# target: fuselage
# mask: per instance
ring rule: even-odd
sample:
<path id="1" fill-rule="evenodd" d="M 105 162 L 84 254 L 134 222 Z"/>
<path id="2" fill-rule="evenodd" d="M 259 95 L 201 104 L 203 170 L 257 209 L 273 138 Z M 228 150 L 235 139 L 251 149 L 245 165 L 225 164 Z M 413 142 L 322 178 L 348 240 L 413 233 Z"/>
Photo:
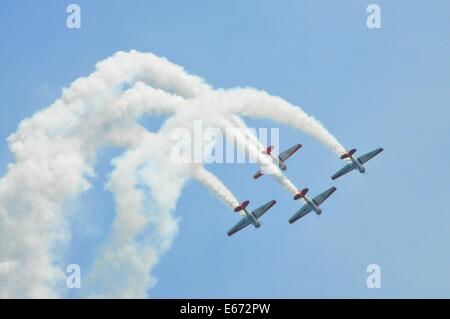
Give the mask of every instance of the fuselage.
<path id="1" fill-rule="evenodd" d="M 308 205 L 316 212 L 316 214 L 320 215 L 322 212 L 321 208 L 312 200 L 307 196 L 305 195 L 303 198 Z"/>
<path id="2" fill-rule="evenodd" d="M 350 159 L 356 166 L 360 173 L 365 173 L 365 168 L 359 160 L 353 156 L 351 156 Z"/>
<path id="3" fill-rule="evenodd" d="M 244 212 L 246 216 L 249 220 L 252 225 L 256 228 L 258 228 L 262 225 L 260 223 L 252 213 L 248 211 L 244 207 Z"/>
<path id="4" fill-rule="evenodd" d="M 276 165 L 278 165 L 279 168 L 283 171 L 284 171 L 288 168 L 287 167 L 283 160 L 278 156 L 274 156 L 273 154 L 269 154 L 269 155 Z"/>

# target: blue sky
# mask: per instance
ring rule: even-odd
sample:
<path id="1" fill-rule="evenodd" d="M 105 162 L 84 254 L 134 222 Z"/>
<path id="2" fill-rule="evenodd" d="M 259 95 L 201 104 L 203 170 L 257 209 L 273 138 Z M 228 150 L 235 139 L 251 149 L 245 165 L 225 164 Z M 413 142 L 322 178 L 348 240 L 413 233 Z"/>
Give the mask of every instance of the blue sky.
<path id="1" fill-rule="evenodd" d="M 302 107 L 317 118 L 348 148 L 355 147 L 363 152 L 382 146 L 386 151 L 367 165 L 369 171 L 364 176 L 355 173 L 333 182 L 329 178 L 342 164 L 337 157 L 309 137 L 288 127 L 280 127 L 281 145 L 285 147 L 300 141 L 305 147 L 289 161 L 287 175 L 295 184 L 308 186 L 314 194 L 335 184 L 339 191 L 324 205 L 325 211 L 321 217 L 311 215 L 293 225 L 286 222 L 299 206 L 269 176 L 256 182 L 250 177 L 257 168 L 254 164 L 219 164 L 207 166 L 242 200 L 250 199 L 252 207 L 277 198 L 278 204 L 263 218 L 263 227 L 258 230 L 248 229 L 229 239 L 225 233 L 237 220 L 237 216 L 195 182 L 188 183 L 177 206 L 177 215 L 181 217 L 180 230 L 172 248 L 153 272 L 160 279 L 149 295 L 162 298 L 177 297 L 288 297 L 450 297 L 450 210 L 447 200 L 450 194 L 450 110 L 447 105 L 450 100 L 450 3 L 446 1 L 373 1 L 381 7 L 382 29 L 373 31 L 366 27 L 366 8 L 372 1 L 194 1 L 76 1 L 82 8 L 82 28 L 74 31 L 65 27 L 67 1 L 48 1 L 41 5 L 34 1 L 7 2 L 0 4 L 0 91 L 2 95 L 0 113 L 0 174 L 4 175 L 7 163 L 12 160 L 5 141 L 21 120 L 53 102 L 74 79 L 92 72 L 96 62 L 120 50 L 151 51 L 185 67 L 188 71 L 204 78 L 215 87 L 251 86 L 268 91 Z M 118 154 L 117 150 L 106 150 L 100 155 L 94 189 L 82 196 L 74 209 L 78 210 L 73 222 L 74 239 L 66 260 L 88 267 L 113 218 L 113 201 L 103 185 L 111 168 L 110 159 Z M 366 284 L 366 266 L 373 263 L 381 265 L 381 289 L 367 289 Z M 279 127 L 274 122 L 247 120 L 251 127 Z M 161 122 L 161 118 L 144 121 L 150 129 L 156 129 Z M 92 228 L 84 229 L 85 220 Z"/>

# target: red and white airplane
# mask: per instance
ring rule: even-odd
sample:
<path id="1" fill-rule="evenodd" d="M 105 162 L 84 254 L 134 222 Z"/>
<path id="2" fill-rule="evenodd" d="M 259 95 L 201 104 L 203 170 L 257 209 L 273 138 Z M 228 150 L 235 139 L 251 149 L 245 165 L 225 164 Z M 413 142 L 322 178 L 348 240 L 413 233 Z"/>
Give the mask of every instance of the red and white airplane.
<path id="1" fill-rule="evenodd" d="M 336 187 L 332 187 L 327 190 L 312 199 L 307 196 L 308 188 L 306 188 L 300 191 L 294 196 L 294 200 L 302 199 L 304 201 L 305 205 L 299 210 L 289 219 L 289 223 L 293 223 L 304 216 L 313 211 L 318 215 L 322 214 L 322 210 L 319 206 L 332 194 L 336 191 Z"/>
<path id="2" fill-rule="evenodd" d="M 288 158 L 292 156 L 295 152 L 299 150 L 302 146 L 301 144 L 297 144 L 279 154 L 278 157 L 272 154 L 272 152 L 274 148 L 274 146 L 270 146 L 262 153 L 266 154 L 271 157 L 271 158 L 276 165 L 283 171 L 284 171 L 288 168 L 287 167 L 285 163 Z M 264 173 L 260 170 L 254 174 L 252 178 L 257 179 L 260 177 L 264 175 Z"/>
<path id="3" fill-rule="evenodd" d="M 231 236 L 237 232 L 250 225 L 252 225 L 256 228 L 260 228 L 261 224 L 259 220 L 265 212 L 267 212 L 270 208 L 276 204 L 276 200 L 272 200 L 260 207 L 251 212 L 250 213 L 247 209 L 249 202 L 248 200 L 242 203 L 234 209 L 235 212 L 239 212 L 243 211 L 244 213 L 242 219 L 226 233 L 229 236 Z"/>
<path id="4" fill-rule="evenodd" d="M 341 156 L 341 159 L 350 159 L 350 162 L 346 165 L 340 170 L 331 177 L 334 180 L 347 173 L 353 170 L 357 170 L 361 173 L 365 173 L 365 167 L 362 165 L 383 151 L 383 148 L 378 148 L 357 158 L 353 156 L 356 151 L 356 149 L 351 150 Z"/>

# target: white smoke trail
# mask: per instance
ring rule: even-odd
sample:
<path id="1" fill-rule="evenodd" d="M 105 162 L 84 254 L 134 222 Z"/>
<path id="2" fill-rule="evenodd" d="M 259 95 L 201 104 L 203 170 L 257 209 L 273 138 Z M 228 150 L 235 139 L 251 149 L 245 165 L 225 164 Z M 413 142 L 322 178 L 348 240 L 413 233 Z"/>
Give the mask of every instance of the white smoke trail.
<path id="1" fill-rule="evenodd" d="M 177 200 L 184 184 L 189 179 L 189 171 L 180 165 L 173 165 L 165 155 L 169 153 L 169 141 L 159 134 L 144 137 L 137 148 L 128 151 L 122 156 L 113 161 L 115 168 L 106 187 L 114 194 L 117 214 L 113 224 L 111 232 L 96 261 L 88 279 L 89 288 L 88 295 L 92 297 L 123 298 L 146 298 L 148 289 L 152 287 L 156 282 L 150 271 L 159 261 L 159 257 L 169 248 L 177 232 L 177 220 L 173 214 Z M 142 239 L 138 240 L 138 235 L 144 235 Z"/>
<path id="2" fill-rule="evenodd" d="M 218 123 L 226 133 L 226 137 L 236 141 L 238 147 L 242 153 L 248 152 L 249 157 L 256 159 L 257 162 L 266 173 L 273 175 L 276 180 L 287 190 L 294 195 L 298 192 L 296 187 L 294 185 L 281 171 L 278 166 L 274 163 L 270 157 L 262 153 L 258 148 L 256 144 L 246 138 L 245 135 L 240 128 L 236 128 L 231 121 L 224 119 L 218 122 Z"/>
<path id="3" fill-rule="evenodd" d="M 242 130 L 242 132 L 249 140 L 249 141 L 257 147 L 259 151 L 263 151 L 266 150 L 266 146 L 263 145 L 259 140 L 255 134 L 249 129 L 245 123 L 240 117 L 236 115 L 232 115 L 230 118 L 231 123 L 236 127 Z"/>
<path id="4" fill-rule="evenodd" d="M 67 205 L 90 187 L 88 177 L 95 176 L 93 168 L 98 150 L 107 145 L 121 146 L 127 151 L 114 161 L 115 168 L 108 183 L 108 189 L 114 194 L 117 212 L 110 234 L 96 259 L 88 280 L 87 295 L 109 297 L 147 297 L 147 290 L 156 282 L 150 272 L 161 256 L 170 246 L 177 231 L 177 220 L 173 214 L 177 199 L 185 182 L 193 176 L 233 209 L 238 203 L 233 194 L 213 175 L 198 165 L 172 163 L 169 150 L 174 146 L 169 134 L 176 128 L 184 127 L 191 133 L 194 119 L 202 119 L 207 127 L 219 126 L 223 129 L 235 126 L 247 127 L 235 114 L 270 118 L 304 130 L 338 153 L 342 147 L 319 123 L 282 99 L 252 89 L 220 90 L 214 91 L 198 77 L 187 74 L 182 68 L 152 54 L 133 51 L 128 53 L 120 52 L 96 65 L 96 71 L 87 77 L 76 80 L 52 105 L 22 122 L 16 133 L 8 138 L 9 146 L 15 157 L 15 163 L 9 164 L 7 173 L 0 181 L 0 297 L 59 297 L 64 291 L 65 279 L 61 254 L 70 239 Z M 296 192 L 295 187 L 266 156 L 260 156 L 260 145 L 254 141 L 247 143 L 250 135 L 238 133 L 235 137 L 241 149 L 248 151 L 257 158 L 260 165 L 270 167 L 278 181 L 292 193 Z M 164 114 L 170 117 L 157 134 L 151 134 L 137 123 L 143 115 Z M 235 123 L 221 120 L 230 116 Z"/>
<path id="5" fill-rule="evenodd" d="M 117 214 L 112 230 L 108 239 L 95 263 L 89 279 L 90 285 L 90 296 L 97 297 L 111 297 L 120 298 L 124 297 L 143 298 L 147 296 L 147 290 L 154 285 L 155 281 L 149 270 L 158 263 L 160 255 L 169 248 L 177 230 L 176 218 L 172 214 L 177 199 L 185 182 L 191 177 L 203 185 L 232 209 L 240 205 L 235 197 L 217 177 L 203 168 L 201 164 L 174 162 L 170 155 L 173 149 L 174 141 L 170 138 L 174 129 L 185 127 L 192 133 L 191 122 L 183 118 L 173 117 L 165 123 L 157 134 L 142 137 L 137 146 L 118 159 L 114 160 L 115 169 L 111 175 L 107 188 L 115 195 Z M 146 199 L 151 193 L 153 205 L 146 205 Z M 144 233 L 144 242 L 139 242 L 136 238 Z"/>
<path id="6" fill-rule="evenodd" d="M 336 139 L 319 121 L 305 113 L 300 107 L 293 105 L 278 97 L 270 95 L 263 91 L 256 90 L 251 88 L 241 89 L 219 90 L 214 92 L 217 105 L 221 105 L 224 109 L 224 114 L 239 114 L 255 118 L 266 118 L 272 120 L 291 126 L 304 132 L 319 141 L 336 154 L 340 156 L 347 151 Z M 222 101 L 227 101 L 225 106 Z"/>
<path id="7" fill-rule="evenodd" d="M 238 201 L 219 179 L 198 164 L 174 162 L 171 154 L 175 144 L 171 138 L 173 131 L 184 127 L 193 136 L 192 116 L 196 112 L 183 112 L 187 104 L 182 107 L 178 97 L 158 92 L 158 96 L 163 97 L 156 103 L 165 112 L 173 108 L 183 115 L 174 115 L 165 122 L 157 134 L 141 133 L 136 140 L 126 140 L 124 147 L 133 147 L 122 156 L 114 161 L 115 169 L 111 175 L 108 188 L 115 196 L 117 214 L 110 234 L 95 262 L 89 277 L 89 287 L 88 296 L 94 297 L 135 298 L 147 298 L 147 291 L 156 281 L 149 271 L 159 262 L 159 258 L 170 246 L 177 231 L 177 220 L 173 215 L 175 204 L 185 182 L 192 176 L 231 208 L 238 206 Z M 138 104 L 135 99 L 129 99 L 126 92 L 118 103 L 128 110 L 131 105 Z M 142 101 L 142 105 L 154 105 L 148 101 Z M 148 205 L 149 197 L 151 195 L 152 205 Z M 138 237 L 145 238 L 139 242 Z M 132 136 L 125 131 L 126 136 Z"/>
<path id="8" fill-rule="evenodd" d="M 210 172 L 206 170 L 203 166 L 196 166 L 193 170 L 193 178 L 195 179 L 209 189 L 213 194 L 219 198 L 232 209 L 236 208 L 239 204 L 239 201 L 235 197 L 225 186 L 217 177 Z"/>
<path id="9" fill-rule="evenodd" d="M 10 150 L 14 153 L 16 163 L 8 165 L 7 174 L 0 181 L 0 262 L 9 261 L 15 267 L 4 267 L 4 271 L 0 274 L 0 297 L 56 297 L 65 281 L 63 266 L 58 258 L 59 252 L 66 244 L 70 237 L 67 224 L 67 212 L 63 207 L 81 193 L 90 188 L 86 176 L 92 176 L 96 150 L 107 142 L 102 137 L 107 136 L 111 137 L 119 134 L 110 134 L 110 127 L 125 127 L 129 125 L 119 117 L 123 114 L 110 106 L 117 98 L 117 86 L 139 80 L 186 97 L 194 96 L 210 88 L 198 78 L 187 75 L 181 68 L 151 54 L 144 54 L 133 51 L 129 53 L 119 52 L 111 58 L 99 63 L 95 72 L 86 78 L 80 78 L 72 84 L 54 104 L 21 123 L 17 132 L 8 138 Z"/>

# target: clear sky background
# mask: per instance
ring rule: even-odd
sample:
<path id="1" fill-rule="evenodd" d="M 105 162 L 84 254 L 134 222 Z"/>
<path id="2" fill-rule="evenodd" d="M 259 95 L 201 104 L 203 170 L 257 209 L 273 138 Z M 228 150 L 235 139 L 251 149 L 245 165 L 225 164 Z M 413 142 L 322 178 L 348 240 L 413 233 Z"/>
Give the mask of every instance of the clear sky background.
<path id="1" fill-rule="evenodd" d="M 333 154 L 304 134 L 287 127 L 280 127 L 281 146 L 286 147 L 300 141 L 304 146 L 288 163 L 287 176 L 299 186 L 309 186 L 313 195 L 335 184 L 339 191 L 325 203 L 323 216 L 309 215 L 292 226 L 286 221 L 300 206 L 268 176 L 255 181 L 250 177 L 257 168 L 255 164 L 215 164 L 208 166 L 241 200 L 250 199 L 252 208 L 274 198 L 279 202 L 263 219 L 263 227 L 257 230 L 249 228 L 229 239 L 225 233 L 239 218 L 195 181 L 188 183 L 177 206 L 177 215 L 181 217 L 179 236 L 153 273 L 160 279 L 150 293 L 151 297 L 288 297 L 450 297 L 450 209 L 448 203 L 450 189 L 450 2 L 445 0 L 425 1 L 233 1 L 76 1 L 82 8 L 82 29 L 69 31 L 66 26 L 68 1 L 4 1 L 0 5 L 0 175 L 4 175 L 7 163 L 12 160 L 5 141 L 21 120 L 53 102 L 72 81 L 93 71 L 96 62 L 120 50 L 151 51 L 185 67 L 189 72 L 201 76 L 215 87 L 251 86 L 284 98 L 318 118 L 347 148 L 355 147 L 362 153 L 381 146 L 386 151 L 367 164 L 367 174 L 352 173 L 334 182 L 329 177 L 344 164 Z M 73 219 L 73 241 L 66 257 L 67 261 L 88 268 L 97 248 L 106 236 L 114 214 L 112 197 L 103 186 L 111 169 L 110 160 L 118 151 L 108 150 L 100 155 L 94 188 L 79 199 Z M 372 31 L 366 27 L 366 7 L 373 2 L 381 6 L 382 29 Z M 366 266 L 375 263 L 381 266 L 381 289 L 368 289 Z M 275 122 L 248 120 L 251 127 L 279 127 Z M 145 120 L 149 129 L 157 129 L 163 119 Z"/>

